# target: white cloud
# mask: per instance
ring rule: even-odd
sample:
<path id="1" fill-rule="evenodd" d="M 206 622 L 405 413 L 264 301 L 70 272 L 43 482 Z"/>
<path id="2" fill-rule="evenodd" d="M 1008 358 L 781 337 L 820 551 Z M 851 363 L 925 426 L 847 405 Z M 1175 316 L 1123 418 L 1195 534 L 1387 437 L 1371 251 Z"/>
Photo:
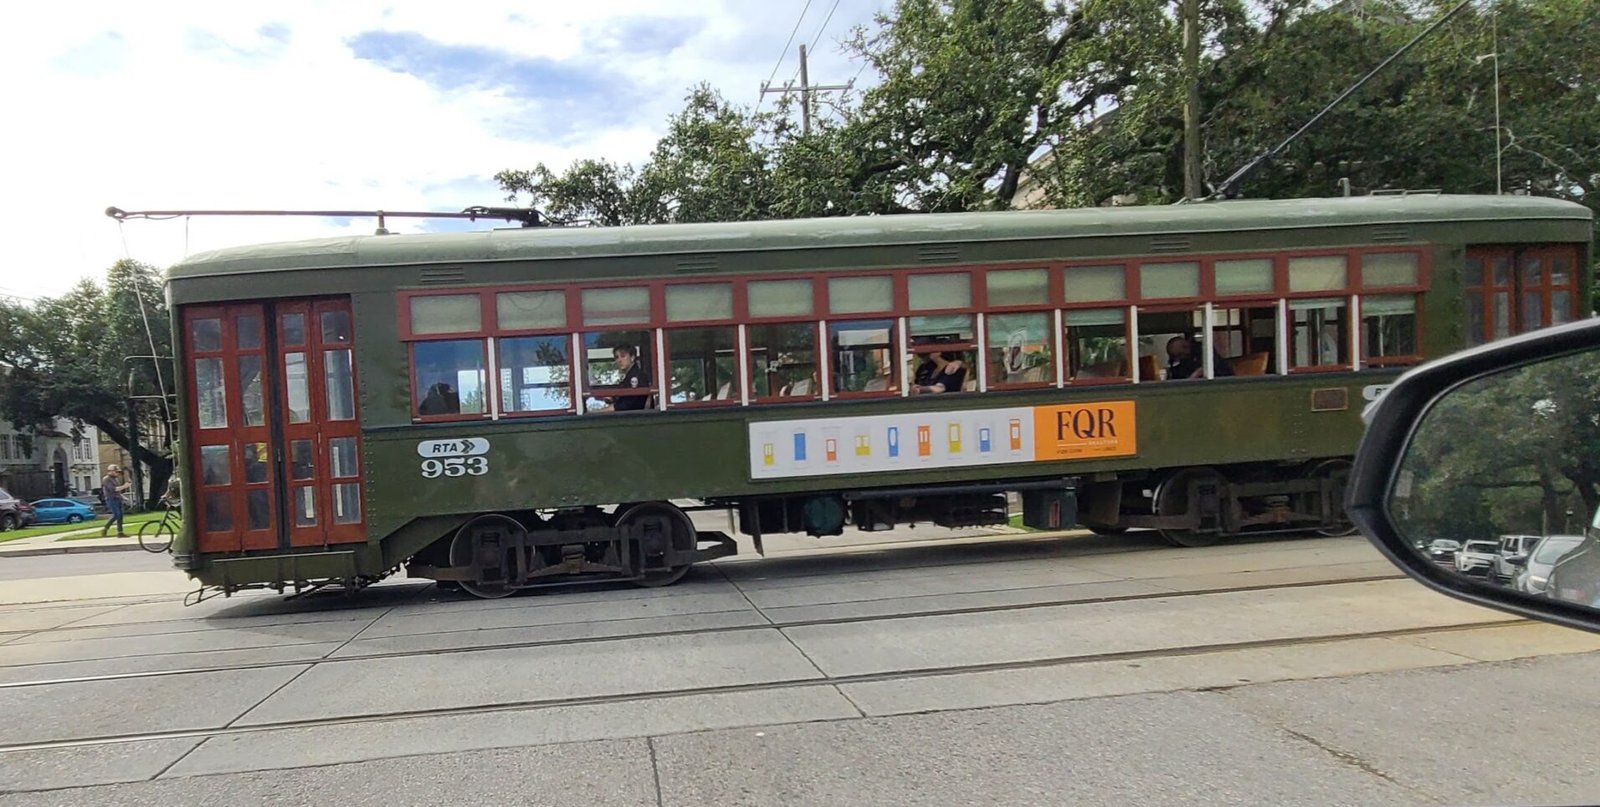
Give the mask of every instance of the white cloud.
<path id="1" fill-rule="evenodd" d="M 338 223 L 313 219 L 223 219 L 115 224 L 102 213 L 106 205 L 137 208 L 449 209 L 500 202 L 492 173 L 539 162 L 560 166 L 589 155 L 636 162 L 646 155 L 690 84 L 708 80 L 733 99 L 752 103 L 802 5 L 801 1 L 708 0 L 667 5 L 654 0 L 608 0 L 599 3 L 433 2 L 325 4 L 294 0 L 270 4 L 197 2 L 30 4 L 18 7 L 0 38 L 0 70 L 7 74 L 9 119 L 0 168 L 7 189 L 0 199 L 9 255 L 0 269 L 0 293 L 35 296 L 59 293 L 126 254 L 162 266 L 186 253 L 225 245 L 371 231 L 371 222 Z M 570 105 L 490 87 L 453 89 L 355 57 L 350 40 L 371 31 L 420 36 L 440 45 L 492 50 L 618 82 L 630 103 L 604 92 Z M 844 0 L 812 62 L 815 80 L 843 81 L 856 71 L 830 44 L 882 5 L 884 0 Z M 544 123 L 591 119 L 599 122 L 564 138 L 541 132 Z M 675 52 L 629 49 L 632 41 L 676 41 L 673 32 L 693 32 Z M 811 41 L 828 3 L 815 1 L 796 41 Z M 794 63 L 792 52 L 777 80 L 786 79 Z"/>

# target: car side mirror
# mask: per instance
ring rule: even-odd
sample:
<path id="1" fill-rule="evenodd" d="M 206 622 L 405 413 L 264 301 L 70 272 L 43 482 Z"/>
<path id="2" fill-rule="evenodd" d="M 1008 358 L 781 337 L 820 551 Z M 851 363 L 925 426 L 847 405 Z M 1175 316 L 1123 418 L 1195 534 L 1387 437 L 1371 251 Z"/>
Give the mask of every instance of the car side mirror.
<path id="1" fill-rule="evenodd" d="M 1600 402 L 1600 319 L 1592 319 L 1495 342 L 1423 365 L 1404 374 L 1363 414 L 1368 423 L 1347 488 L 1347 509 L 1352 519 L 1385 555 L 1415 580 L 1456 598 L 1553 623 L 1600 631 Z M 1497 542 L 1504 535 L 1559 536 L 1565 552 L 1550 559 L 1549 581 L 1542 596 L 1520 592 L 1494 574 L 1467 575 L 1428 557 L 1416 544 L 1425 539 Z M 1506 556 L 1507 563 L 1526 567 L 1528 554 Z"/>

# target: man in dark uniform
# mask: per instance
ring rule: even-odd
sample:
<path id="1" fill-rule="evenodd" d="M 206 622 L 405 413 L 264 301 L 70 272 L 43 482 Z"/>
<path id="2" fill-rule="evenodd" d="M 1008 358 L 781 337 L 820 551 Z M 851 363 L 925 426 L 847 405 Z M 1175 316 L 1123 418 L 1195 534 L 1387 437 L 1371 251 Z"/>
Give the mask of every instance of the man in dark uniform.
<path id="1" fill-rule="evenodd" d="M 618 370 L 621 374 L 617 387 L 630 390 L 643 390 L 649 388 L 649 378 L 638 358 L 638 350 L 630 344 L 613 348 L 613 354 Z M 648 408 L 649 396 L 644 394 L 617 395 L 609 400 L 614 411 L 635 411 Z"/>

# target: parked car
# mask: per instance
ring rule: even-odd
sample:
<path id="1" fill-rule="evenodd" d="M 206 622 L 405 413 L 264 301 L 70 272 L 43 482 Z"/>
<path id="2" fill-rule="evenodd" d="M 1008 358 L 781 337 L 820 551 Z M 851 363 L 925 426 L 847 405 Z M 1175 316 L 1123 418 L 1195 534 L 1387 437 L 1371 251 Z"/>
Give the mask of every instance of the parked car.
<path id="1" fill-rule="evenodd" d="M 1556 564 L 1583 544 L 1584 536 L 1578 535 L 1553 535 L 1542 540 L 1532 554 L 1519 564 L 1522 568 L 1515 577 L 1513 585 L 1516 590 L 1526 593 L 1540 595 L 1545 594 L 1551 572 Z"/>
<path id="2" fill-rule="evenodd" d="M 1513 563 L 1512 558 L 1528 559 L 1544 537 L 1533 535 L 1502 535 L 1499 540 L 1499 550 L 1493 560 L 1493 567 L 1490 574 L 1492 580 L 1499 582 L 1507 582 L 1513 580 L 1518 573 L 1520 564 Z"/>
<path id="3" fill-rule="evenodd" d="M 1479 576 L 1488 576 L 1492 574 L 1494 559 L 1499 553 L 1499 542 L 1489 540 L 1469 540 L 1455 553 L 1454 562 L 1456 571 L 1463 574 Z"/>
<path id="4" fill-rule="evenodd" d="M 44 524 L 78 523 L 96 518 L 94 509 L 76 500 L 61 498 L 38 499 L 32 503 L 37 523 Z"/>
<path id="5" fill-rule="evenodd" d="M 13 496 L 6 489 L 0 488 L 0 532 L 9 531 L 30 525 L 35 519 L 34 510 L 29 504 Z"/>
<path id="6" fill-rule="evenodd" d="M 1434 539 L 1426 548 L 1427 557 L 1435 562 L 1443 564 L 1453 564 L 1456 553 L 1462 548 L 1460 542 L 1449 539 Z"/>

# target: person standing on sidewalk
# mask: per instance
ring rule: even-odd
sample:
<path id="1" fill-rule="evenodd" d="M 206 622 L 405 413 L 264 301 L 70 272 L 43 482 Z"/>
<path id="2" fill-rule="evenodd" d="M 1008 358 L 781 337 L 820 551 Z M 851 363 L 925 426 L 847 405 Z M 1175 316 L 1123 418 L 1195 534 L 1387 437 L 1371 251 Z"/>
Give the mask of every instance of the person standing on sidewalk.
<path id="1" fill-rule="evenodd" d="M 116 465 L 110 465 L 102 481 L 101 493 L 111 517 L 102 530 L 102 537 L 106 536 L 113 525 L 117 527 L 117 537 L 127 537 L 124 528 L 124 501 L 121 494 L 130 488 L 121 481 L 121 468 Z"/>

